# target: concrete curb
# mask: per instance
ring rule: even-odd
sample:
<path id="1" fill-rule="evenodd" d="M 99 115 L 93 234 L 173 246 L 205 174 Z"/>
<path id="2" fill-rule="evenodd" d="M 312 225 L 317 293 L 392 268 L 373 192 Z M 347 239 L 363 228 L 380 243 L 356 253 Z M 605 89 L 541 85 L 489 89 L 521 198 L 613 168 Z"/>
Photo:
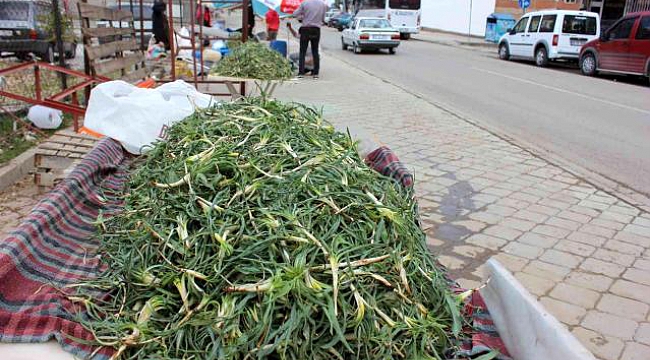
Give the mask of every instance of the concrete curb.
<path id="1" fill-rule="evenodd" d="M 0 168 L 0 190 L 7 188 L 27 175 L 34 169 L 34 159 L 36 151 L 35 147 L 26 151 L 10 161 L 5 165 Z"/>

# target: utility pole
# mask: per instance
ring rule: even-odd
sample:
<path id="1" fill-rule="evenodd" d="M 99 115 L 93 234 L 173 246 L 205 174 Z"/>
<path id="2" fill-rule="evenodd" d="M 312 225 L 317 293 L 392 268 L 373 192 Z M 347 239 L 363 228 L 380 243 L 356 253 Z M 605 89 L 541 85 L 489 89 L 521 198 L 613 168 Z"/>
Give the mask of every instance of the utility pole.
<path id="1" fill-rule="evenodd" d="M 469 5 L 469 15 L 468 34 L 468 41 L 470 40 L 471 36 L 472 17 L 473 0 L 470 0 Z"/>

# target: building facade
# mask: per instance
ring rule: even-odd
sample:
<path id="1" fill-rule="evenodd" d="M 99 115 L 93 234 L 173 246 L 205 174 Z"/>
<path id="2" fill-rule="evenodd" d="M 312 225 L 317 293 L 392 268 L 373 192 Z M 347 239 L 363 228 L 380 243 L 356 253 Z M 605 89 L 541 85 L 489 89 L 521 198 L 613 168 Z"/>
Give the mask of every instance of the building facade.
<path id="1" fill-rule="evenodd" d="M 530 7 L 526 9 L 527 12 L 548 9 L 578 10 L 582 7 L 582 0 L 530 0 Z M 510 13 L 517 18 L 521 16 L 524 12 L 519 6 L 518 0 L 496 0 L 495 12 L 500 13 Z"/>

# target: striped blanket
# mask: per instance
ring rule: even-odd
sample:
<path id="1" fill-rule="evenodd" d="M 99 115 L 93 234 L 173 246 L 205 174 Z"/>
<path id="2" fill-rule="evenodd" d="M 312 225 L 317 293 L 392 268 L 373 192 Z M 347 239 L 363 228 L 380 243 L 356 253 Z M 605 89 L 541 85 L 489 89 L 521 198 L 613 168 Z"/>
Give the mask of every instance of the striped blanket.
<path id="1" fill-rule="evenodd" d="M 97 250 L 99 245 L 96 235 L 96 221 L 100 216 L 106 218 L 120 211 L 122 207 L 121 197 L 128 175 L 129 156 L 115 140 L 103 139 L 74 170 L 71 175 L 46 196 L 32 211 L 16 230 L 0 243 L 0 342 L 17 343 L 37 343 L 56 339 L 65 350 L 80 358 L 107 359 L 115 352 L 112 348 L 94 348 L 85 344 L 94 337 L 78 323 L 79 316 L 83 316 L 84 300 L 68 296 L 72 291 L 70 285 L 98 276 L 102 270 L 102 263 Z M 476 326 L 467 329 L 470 333 L 470 339 L 459 354 L 460 358 L 471 358 L 495 349 L 505 352 L 504 346 L 494 329 L 484 303 L 477 292 L 466 305 L 466 311 Z M 380 148 L 367 157 L 366 162 L 373 168 L 407 186 L 412 186 L 412 177 L 389 148 Z"/>

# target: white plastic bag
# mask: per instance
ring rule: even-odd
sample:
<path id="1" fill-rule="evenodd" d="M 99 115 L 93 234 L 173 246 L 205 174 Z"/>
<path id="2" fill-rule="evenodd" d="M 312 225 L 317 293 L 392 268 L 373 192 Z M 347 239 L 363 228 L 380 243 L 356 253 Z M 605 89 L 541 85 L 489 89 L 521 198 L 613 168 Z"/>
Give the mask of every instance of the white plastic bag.
<path id="1" fill-rule="evenodd" d="M 37 128 L 44 129 L 56 129 L 61 125 L 62 121 L 62 111 L 39 105 L 35 105 L 30 108 L 27 115 L 28 120 L 32 122 Z"/>
<path id="2" fill-rule="evenodd" d="M 92 90 L 85 117 L 84 126 L 93 131 L 120 141 L 127 151 L 134 154 L 141 154 L 144 146 L 150 145 L 158 139 L 164 139 L 168 128 L 175 123 L 193 114 L 196 108 L 205 108 L 215 103 L 212 96 L 200 93 L 193 87 L 183 81 L 179 80 L 171 83 L 164 84 L 154 89 L 143 89 L 122 81 L 112 81 L 100 84 Z"/>

